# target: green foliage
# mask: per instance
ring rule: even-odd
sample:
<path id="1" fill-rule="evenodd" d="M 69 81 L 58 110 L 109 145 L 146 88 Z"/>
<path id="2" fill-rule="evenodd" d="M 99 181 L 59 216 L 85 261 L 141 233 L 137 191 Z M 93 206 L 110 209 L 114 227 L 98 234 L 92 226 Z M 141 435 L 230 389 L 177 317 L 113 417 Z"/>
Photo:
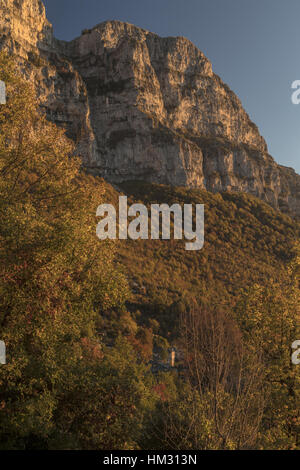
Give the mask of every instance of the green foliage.
<path id="1" fill-rule="evenodd" d="M 182 329 L 180 319 L 191 311 L 193 303 L 211 311 L 216 308 L 228 313 L 236 320 L 238 329 L 243 338 L 243 349 L 249 353 L 244 358 L 247 365 L 243 381 L 255 378 L 257 386 L 239 397 L 239 413 L 249 418 L 248 424 L 239 428 L 241 421 L 236 417 L 233 429 L 227 436 L 228 428 L 221 419 L 220 424 L 225 426 L 217 432 L 210 389 L 201 396 L 202 403 L 206 403 L 204 415 L 212 430 L 210 439 L 202 448 L 240 448 L 242 441 L 245 447 L 294 449 L 299 447 L 299 381 L 297 368 L 291 364 L 291 344 L 299 335 L 299 286 L 296 281 L 299 270 L 299 258 L 293 247 L 299 238 L 299 223 L 276 211 L 261 201 L 248 195 L 235 193 L 211 194 L 204 191 L 170 187 L 139 182 L 129 182 L 121 185 L 131 202 L 156 203 L 204 203 L 206 212 L 205 243 L 203 251 L 191 253 L 184 250 L 183 241 L 124 241 L 119 246 L 119 258 L 127 267 L 130 280 L 134 288 L 133 298 L 128 307 L 132 312 L 141 311 L 139 321 L 146 325 L 150 317 L 160 324 L 157 333 L 180 344 Z M 172 436 L 173 444 L 165 437 L 159 436 L 166 447 L 177 449 L 187 430 L 194 417 L 187 405 L 183 414 L 186 418 L 182 423 L 171 426 L 170 422 L 176 421 L 176 410 L 180 408 L 176 400 L 159 405 L 158 414 L 163 414 L 169 426 L 175 431 L 181 430 L 177 437 Z M 225 384 L 220 384 L 219 409 L 232 410 L 234 395 L 226 392 Z M 207 345 L 209 338 L 208 331 L 199 343 Z M 117 194 L 110 190 L 110 200 L 117 203 Z M 199 393 L 199 387 L 193 386 L 193 393 Z M 261 388 L 261 380 L 268 386 Z M 223 443 L 220 434 L 227 437 Z M 162 411 L 168 409 L 166 417 Z M 201 412 L 193 408 L 193 413 Z"/>
<path id="2" fill-rule="evenodd" d="M 170 377 L 165 377 L 163 382 L 157 390 L 168 390 L 170 393 L 161 400 L 157 402 L 155 412 L 148 416 L 145 422 L 145 432 L 142 439 L 141 446 L 146 449 L 167 450 L 193 450 L 197 449 L 206 450 L 214 450 L 216 441 L 214 434 L 213 422 L 207 416 L 207 405 L 197 391 L 191 387 L 188 383 L 175 381 Z"/>
<path id="3" fill-rule="evenodd" d="M 255 285 L 242 295 L 236 309 L 237 320 L 247 342 L 248 348 L 257 351 L 264 359 L 264 373 L 265 393 L 267 397 L 267 401 L 260 433 L 259 446 L 264 449 L 285 450 L 300 448 L 300 379 L 298 368 L 291 363 L 291 345 L 300 335 L 299 304 L 299 254 L 293 261 L 289 269 L 287 278 L 279 284 L 271 281 L 267 287 Z"/>
<path id="4" fill-rule="evenodd" d="M 75 393 L 80 383 L 91 380 L 90 386 L 97 392 L 97 382 L 94 369 L 88 350 L 99 362 L 102 357 L 102 348 L 96 329 L 96 320 L 101 313 L 115 306 L 121 307 L 127 294 L 126 282 L 114 263 L 114 244 L 100 243 L 95 235 L 96 209 L 103 197 L 103 186 L 101 182 L 80 174 L 80 161 L 72 156 L 73 145 L 65 136 L 63 131 L 51 124 L 41 115 L 31 87 L 17 73 L 11 60 L 0 54 L 0 78 L 7 83 L 8 104 L 0 108 L 0 318 L 1 337 L 6 343 L 8 354 L 8 365 L 0 368 L 0 447 L 5 448 L 28 448 L 32 446 L 45 447 L 53 435 L 62 433 L 63 428 L 56 415 L 62 413 L 67 400 L 66 393 Z M 82 424 L 88 427 L 89 416 Z M 81 437 L 77 435 L 75 441 L 81 442 Z"/>
<path id="5" fill-rule="evenodd" d="M 69 441 L 74 448 L 111 450 L 115 449 L 130 450 L 138 448 L 138 442 L 141 438 L 145 413 L 154 408 L 157 398 L 152 391 L 152 379 L 148 368 L 138 361 L 133 349 L 124 338 L 119 338 L 113 348 L 104 349 L 104 356 L 102 361 L 94 360 L 93 367 L 83 368 L 78 375 L 78 370 L 69 370 L 65 380 L 64 401 L 57 409 L 55 415 L 56 428 L 60 430 L 60 436 L 69 437 Z M 60 437 L 55 435 L 49 443 L 56 450 Z M 74 374 L 77 379 L 74 387 Z"/>
<path id="6" fill-rule="evenodd" d="M 195 298 L 208 306 L 221 305 L 230 310 L 238 299 L 242 289 L 256 284 L 265 285 L 269 279 L 280 280 L 285 274 L 287 263 L 293 258 L 292 249 L 299 236 L 299 222 L 295 221 L 259 200 L 249 195 L 237 193 L 214 194 L 204 191 L 138 182 L 127 182 L 120 185 L 129 198 L 129 204 L 141 201 L 148 206 L 153 203 L 205 204 L 205 247 L 199 252 L 186 252 L 183 241 L 172 240 L 168 241 L 145 240 L 133 241 L 129 240 L 121 241 L 118 247 L 118 256 L 121 263 L 126 267 L 134 294 L 131 301 L 130 310 L 140 310 L 146 322 L 149 317 L 156 319 L 160 323 L 163 336 L 178 335 L 178 313 L 175 306 L 179 303 L 183 306 Z M 106 184 L 108 201 L 118 203 L 118 193 Z"/>

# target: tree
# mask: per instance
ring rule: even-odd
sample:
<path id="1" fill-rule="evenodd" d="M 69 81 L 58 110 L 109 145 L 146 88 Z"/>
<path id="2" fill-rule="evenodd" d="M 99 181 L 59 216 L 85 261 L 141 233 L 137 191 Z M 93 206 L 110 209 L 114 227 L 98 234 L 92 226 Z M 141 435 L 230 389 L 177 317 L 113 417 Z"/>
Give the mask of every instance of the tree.
<path id="1" fill-rule="evenodd" d="M 260 430 L 259 447 L 265 449 L 300 449 L 300 383 L 298 367 L 291 363 L 291 346 L 294 341 L 299 338 L 300 331 L 299 312 L 299 283 L 300 263 L 299 248 L 297 244 L 294 251 L 294 257 L 287 270 L 286 276 L 277 282 L 270 279 L 267 286 L 254 285 L 251 289 L 246 290 L 241 297 L 236 309 L 236 315 L 248 349 L 259 353 L 263 359 L 264 367 L 264 374 L 265 392 L 267 399 L 266 407 Z"/>
<path id="2" fill-rule="evenodd" d="M 144 445 L 148 448 L 182 450 L 186 449 L 203 450 L 226 449 L 250 449 L 255 447 L 264 410 L 264 395 L 262 362 L 258 353 L 248 350 L 246 343 L 242 341 L 241 333 L 236 323 L 231 316 L 220 311 L 200 307 L 194 304 L 190 308 L 182 311 L 180 331 L 181 335 L 180 348 L 183 354 L 185 367 L 175 381 L 175 393 L 168 393 L 169 387 L 164 398 L 157 403 L 156 411 L 149 420 L 147 438 Z"/>
<path id="3" fill-rule="evenodd" d="M 95 234 L 96 222 L 96 209 L 103 199 L 103 188 L 101 181 L 81 173 L 79 159 L 73 156 L 73 144 L 67 139 L 63 130 L 48 122 L 41 113 L 32 88 L 17 72 L 13 60 L 0 53 L 0 79 L 6 82 L 8 100 L 6 105 L 0 107 L 0 319 L 1 337 L 7 345 L 8 365 L 0 368 L 0 448 L 14 448 L 47 447 L 50 437 L 61 433 L 59 421 L 55 421 L 56 413 L 63 413 L 66 400 L 65 390 L 77 389 L 79 383 L 94 375 L 94 364 L 86 352 L 92 349 L 96 362 L 102 359 L 102 346 L 97 335 L 95 321 L 100 313 L 116 305 L 121 308 L 127 293 L 126 281 L 114 264 L 114 242 L 100 243 Z"/>
<path id="4" fill-rule="evenodd" d="M 218 309 L 201 308 L 194 306 L 183 315 L 181 327 L 184 353 L 188 370 L 187 376 L 190 383 L 200 397 L 200 402 L 206 406 L 205 411 L 208 422 L 213 424 L 213 432 L 211 442 L 212 448 L 225 449 L 241 449 L 254 448 L 264 409 L 262 362 L 260 354 L 255 351 L 249 351 L 246 344 L 242 339 L 239 328 L 231 315 Z"/>

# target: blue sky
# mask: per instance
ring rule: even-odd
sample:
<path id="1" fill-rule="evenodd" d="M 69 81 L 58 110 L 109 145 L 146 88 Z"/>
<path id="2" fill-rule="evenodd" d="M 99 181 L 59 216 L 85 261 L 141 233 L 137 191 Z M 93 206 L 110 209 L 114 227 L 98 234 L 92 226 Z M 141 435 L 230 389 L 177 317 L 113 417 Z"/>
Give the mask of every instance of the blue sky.
<path id="1" fill-rule="evenodd" d="M 294 80 L 300 80 L 300 0 L 294 0 L 63 0 L 43 0 L 46 6 L 48 19 L 53 23 L 56 37 L 68 40 L 80 35 L 82 29 L 91 27 L 105 20 L 116 19 L 129 22 L 154 32 L 162 36 L 185 36 L 196 44 L 212 62 L 214 71 L 229 85 L 238 96 L 252 119 L 258 126 L 267 143 L 271 154 L 277 162 L 294 168 L 300 174 L 300 105 L 293 105 L 291 101 L 291 85 Z"/>

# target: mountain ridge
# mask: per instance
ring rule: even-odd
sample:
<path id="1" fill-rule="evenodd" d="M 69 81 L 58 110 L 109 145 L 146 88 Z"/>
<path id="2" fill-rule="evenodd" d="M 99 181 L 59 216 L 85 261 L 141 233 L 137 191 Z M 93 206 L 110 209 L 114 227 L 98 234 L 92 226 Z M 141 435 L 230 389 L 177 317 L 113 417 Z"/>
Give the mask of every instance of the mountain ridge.
<path id="1" fill-rule="evenodd" d="M 154 183 L 203 189 L 214 192 L 232 191 L 245 192 L 260 198 L 274 207 L 292 215 L 300 216 L 300 177 L 291 169 L 277 164 L 269 154 L 267 146 L 257 127 L 243 108 L 240 100 L 212 69 L 212 64 L 192 42 L 182 37 L 161 37 L 144 29 L 116 20 L 102 22 L 90 29 L 83 31 L 82 35 L 68 42 L 55 39 L 51 25 L 47 20 L 44 6 L 40 0 L 3 0 L 0 10 L 3 14 L 0 23 L 0 48 L 14 54 L 23 73 L 33 82 L 42 107 L 50 120 L 66 128 L 67 135 L 76 142 L 76 153 L 81 156 L 85 169 L 114 183 L 130 180 L 140 180 Z"/>

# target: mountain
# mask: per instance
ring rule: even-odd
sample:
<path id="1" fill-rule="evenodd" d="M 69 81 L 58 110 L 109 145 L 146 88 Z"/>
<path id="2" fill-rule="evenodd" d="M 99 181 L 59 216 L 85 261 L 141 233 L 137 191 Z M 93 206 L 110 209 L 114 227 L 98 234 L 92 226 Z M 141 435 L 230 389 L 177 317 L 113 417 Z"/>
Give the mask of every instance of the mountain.
<path id="1" fill-rule="evenodd" d="M 67 449 L 156 450 L 277 449 L 288 450 L 299 449 L 299 373 L 291 364 L 291 345 L 299 336 L 299 245 L 300 221 L 289 214 L 299 215 L 299 175 L 274 163 L 256 126 L 252 123 L 234 93 L 212 72 L 211 64 L 197 48 L 184 38 L 163 38 L 121 22 L 105 22 L 70 43 L 56 40 L 40 0 L 0 0 L 0 49 L 8 51 L 13 60 L 0 53 L 0 79 L 7 82 L 8 104 L 0 108 L 1 205 L 0 234 L 0 332 L 7 349 L 8 367 L 0 367 L 0 449 L 51 450 Z M 96 237 L 96 206 L 104 202 L 118 205 L 120 194 L 126 194 L 130 206 L 134 201 L 149 206 L 153 203 L 205 204 L 205 244 L 200 251 L 187 251 L 183 240 L 121 240 L 101 242 Z M 39 107 L 75 141 L 85 169 L 96 176 L 80 171 L 79 159 L 71 158 L 73 147 L 62 131 L 40 116 Z M 33 86 L 32 94 L 25 79 L 14 76 L 14 62 Z"/>
<path id="2" fill-rule="evenodd" d="M 80 37 L 70 42 L 59 41 L 54 38 L 52 28 L 46 18 L 45 9 L 40 0 L 2 0 L 0 7 L 0 48 L 15 55 L 23 72 L 34 84 L 42 106 L 51 120 L 66 128 L 68 135 L 77 143 L 77 153 L 81 155 L 84 167 L 90 172 L 114 183 L 133 180 L 203 189 L 213 192 L 245 192 L 260 198 L 274 207 L 292 215 L 300 216 L 300 176 L 291 169 L 277 164 L 268 152 L 267 146 L 257 127 L 250 119 L 238 98 L 212 70 L 212 65 L 200 50 L 184 37 L 164 38 L 129 24 L 116 21 L 107 21 L 83 32 Z"/>

